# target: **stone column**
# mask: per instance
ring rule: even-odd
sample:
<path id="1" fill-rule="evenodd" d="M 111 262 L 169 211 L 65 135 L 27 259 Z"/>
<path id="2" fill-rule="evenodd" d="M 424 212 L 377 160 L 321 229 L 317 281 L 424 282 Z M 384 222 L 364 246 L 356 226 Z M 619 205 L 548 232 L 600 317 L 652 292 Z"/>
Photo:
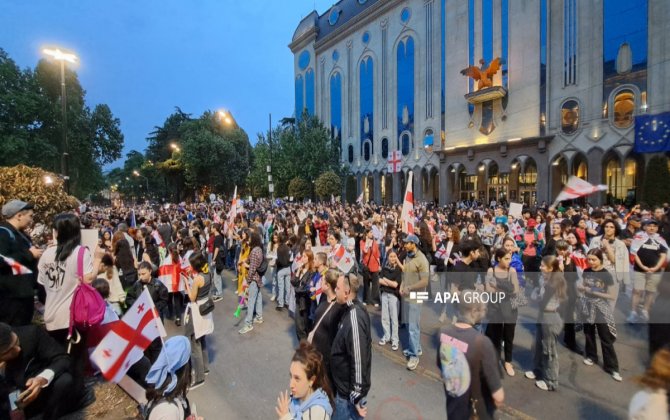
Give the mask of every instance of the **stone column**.
<path id="1" fill-rule="evenodd" d="M 373 176 L 374 194 L 374 199 L 375 203 L 380 204 L 381 204 L 381 180 L 382 174 L 378 173 L 379 172 L 375 172 L 371 175 Z"/>
<path id="2" fill-rule="evenodd" d="M 587 154 L 588 170 L 588 182 L 594 185 L 604 184 L 603 175 L 603 153 L 599 148 L 594 148 Z M 602 205 L 605 201 L 606 191 L 595 193 L 587 197 L 587 201 L 596 206 Z"/>
<path id="3" fill-rule="evenodd" d="M 415 203 L 418 202 L 423 201 L 422 180 L 422 173 L 421 168 L 417 166 L 414 168 L 413 179 L 413 194 Z"/>
<path id="4" fill-rule="evenodd" d="M 401 189 L 401 172 L 397 172 L 392 174 L 392 203 L 397 204 L 402 202 L 403 198 L 402 196 L 403 192 Z"/>

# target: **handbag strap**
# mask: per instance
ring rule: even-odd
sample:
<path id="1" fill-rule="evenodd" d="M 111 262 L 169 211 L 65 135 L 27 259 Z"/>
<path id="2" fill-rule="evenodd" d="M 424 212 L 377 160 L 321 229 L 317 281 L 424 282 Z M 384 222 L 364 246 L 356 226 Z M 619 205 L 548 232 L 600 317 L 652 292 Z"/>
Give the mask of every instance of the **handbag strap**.
<path id="1" fill-rule="evenodd" d="M 79 280 L 80 285 L 84 283 L 83 263 L 84 255 L 86 251 L 87 247 L 79 246 L 77 252 L 77 276 Z M 74 312 L 73 307 L 75 302 L 73 298 L 70 307 L 70 318 L 68 330 L 68 341 L 72 336 L 74 325 Z"/>
<path id="2" fill-rule="evenodd" d="M 317 323 L 314 327 L 310 333 L 308 337 L 308 343 L 312 343 L 313 338 L 314 334 L 318 328 L 323 319 L 325 318 L 327 314 L 336 303 L 336 301 L 332 301 L 324 313 L 319 319 Z"/>

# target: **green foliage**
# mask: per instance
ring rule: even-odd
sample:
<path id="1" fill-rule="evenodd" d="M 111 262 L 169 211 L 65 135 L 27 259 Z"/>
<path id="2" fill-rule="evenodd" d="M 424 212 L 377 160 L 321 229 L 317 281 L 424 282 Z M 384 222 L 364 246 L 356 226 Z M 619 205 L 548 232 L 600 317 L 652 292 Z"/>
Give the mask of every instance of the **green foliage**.
<path id="1" fill-rule="evenodd" d="M 306 180 L 314 180 L 323 172 L 332 171 L 340 177 L 343 173 L 343 167 L 340 163 L 340 147 L 338 141 L 331 141 L 329 133 L 325 126 L 315 117 L 304 113 L 299 122 L 289 119 L 283 120 L 272 132 L 272 145 L 268 143 L 268 137 L 260 137 L 254 149 L 254 159 L 248 182 L 251 189 L 260 191 L 258 195 L 266 195 L 268 186 L 266 168 L 270 161 L 269 157 L 270 145 L 272 151 L 272 173 L 276 196 L 284 196 L 291 195 L 289 185 L 292 180 L 297 177 Z"/>
<path id="2" fill-rule="evenodd" d="M 60 64 L 43 60 L 38 63 L 34 71 L 30 69 L 20 70 L 4 51 L 0 48 L 0 166 L 9 166 L 21 163 L 42 168 L 57 173 L 61 173 L 62 137 L 63 131 L 61 103 Z M 85 92 L 79 83 L 77 74 L 65 67 L 67 132 L 69 159 L 70 191 L 76 196 L 83 197 L 102 188 L 103 184 L 101 166 L 120 158 L 123 146 L 123 136 L 120 130 L 120 121 L 114 117 L 109 107 L 103 104 L 96 105 L 92 111 L 85 105 Z"/>
<path id="3" fill-rule="evenodd" d="M 648 206 L 662 205 L 663 203 L 670 202 L 670 183 L 667 182 L 670 177 L 670 170 L 668 169 L 667 158 L 661 155 L 656 155 L 651 158 L 646 169 L 642 187 L 642 199 Z"/>
<path id="4" fill-rule="evenodd" d="M 316 180 L 315 183 L 315 190 L 317 195 L 323 200 L 329 199 L 331 195 L 336 196 L 341 195 L 342 189 L 342 181 L 339 175 L 337 175 L 333 170 L 322 173 Z"/>
<path id="5" fill-rule="evenodd" d="M 295 200 L 299 201 L 304 199 L 310 195 L 310 186 L 308 182 L 301 178 L 295 177 L 289 182 L 288 191 L 289 196 L 293 196 Z"/>

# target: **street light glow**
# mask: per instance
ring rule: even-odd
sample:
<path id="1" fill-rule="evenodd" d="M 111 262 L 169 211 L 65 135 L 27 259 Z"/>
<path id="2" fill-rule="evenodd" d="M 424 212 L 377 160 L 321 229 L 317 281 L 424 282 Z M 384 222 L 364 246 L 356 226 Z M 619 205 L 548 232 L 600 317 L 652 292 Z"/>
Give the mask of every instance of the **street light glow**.
<path id="1" fill-rule="evenodd" d="M 53 181 L 52 177 L 47 175 L 47 176 L 44 177 L 44 180 L 45 184 L 50 185 L 54 182 Z"/>
<path id="2" fill-rule="evenodd" d="M 140 176 L 139 172 L 136 170 L 134 170 L 133 173 L 135 176 Z"/>
<path id="3" fill-rule="evenodd" d="M 56 60 L 61 61 L 66 61 L 73 64 L 77 64 L 78 58 L 75 54 L 63 51 L 59 48 L 44 48 L 42 51 L 44 54 L 49 56 Z"/>

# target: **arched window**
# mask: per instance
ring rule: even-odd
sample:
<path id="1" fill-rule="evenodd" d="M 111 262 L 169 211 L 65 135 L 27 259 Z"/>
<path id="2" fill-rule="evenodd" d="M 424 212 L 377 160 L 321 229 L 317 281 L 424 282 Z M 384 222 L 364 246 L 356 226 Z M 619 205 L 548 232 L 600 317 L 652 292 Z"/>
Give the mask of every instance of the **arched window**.
<path id="1" fill-rule="evenodd" d="M 348 161 L 349 163 L 353 163 L 354 157 L 354 150 L 353 145 L 349 145 L 348 148 Z"/>
<path id="2" fill-rule="evenodd" d="M 398 136 L 401 137 L 403 132 L 407 131 L 413 134 L 414 124 L 414 114 L 415 110 L 414 103 L 415 92 L 414 90 L 415 50 L 414 38 L 410 36 L 402 40 L 398 44 L 396 53 L 397 67 L 396 72 L 397 91 L 396 89 L 397 101 L 396 115 L 398 131 Z"/>
<path id="3" fill-rule="evenodd" d="M 342 116 L 342 78 L 340 73 L 336 72 L 331 76 L 330 83 L 330 95 L 331 129 L 331 138 L 336 139 L 341 138 Z"/>
<path id="4" fill-rule="evenodd" d="M 613 102 L 614 113 L 612 123 L 618 128 L 629 128 L 633 123 L 633 119 L 635 107 L 635 94 L 628 88 L 617 93 Z"/>
<path id="5" fill-rule="evenodd" d="M 381 154 L 383 159 L 387 159 L 388 157 L 388 140 L 387 138 L 383 138 L 381 142 Z"/>
<path id="6" fill-rule="evenodd" d="M 574 100 L 569 100 L 564 102 L 561 108 L 561 128 L 563 133 L 569 135 L 575 133 L 579 127 L 579 104 Z"/>
<path id="7" fill-rule="evenodd" d="M 370 145 L 370 141 L 371 140 L 367 139 L 364 141 L 363 152 L 364 159 L 367 163 L 370 159 L 371 149 Z"/>
<path id="8" fill-rule="evenodd" d="M 627 158 L 624 163 L 624 168 L 621 168 L 618 158 L 611 158 L 606 166 L 606 181 L 608 188 L 608 195 L 617 200 L 625 200 L 630 190 L 636 190 L 636 185 L 637 161 L 632 158 Z"/>
<path id="9" fill-rule="evenodd" d="M 434 134 L 432 129 L 427 129 L 424 134 L 424 139 L 423 143 L 424 149 L 427 152 L 432 152 L 434 145 Z"/>
<path id="10" fill-rule="evenodd" d="M 403 156 L 405 156 L 409 155 L 411 148 L 411 146 L 410 141 L 411 141 L 409 133 L 403 133 L 401 137 L 401 148 Z"/>
<path id="11" fill-rule="evenodd" d="M 309 68 L 306 73 L 305 76 L 306 101 L 305 106 L 309 115 L 315 115 L 315 77 L 313 69 Z"/>
<path id="12" fill-rule="evenodd" d="M 374 63 L 371 56 L 367 56 L 360 63 L 360 75 L 359 97 L 360 139 L 363 140 L 373 138 L 374 134 Z"/>
<path id="13" fill-rule="evenodd" d="M 304 81 L 302 75 L 298 75 L 295 80 L 295 114 L 296 120 L 300 120 L 303 112 L 304 106 Z"/>

